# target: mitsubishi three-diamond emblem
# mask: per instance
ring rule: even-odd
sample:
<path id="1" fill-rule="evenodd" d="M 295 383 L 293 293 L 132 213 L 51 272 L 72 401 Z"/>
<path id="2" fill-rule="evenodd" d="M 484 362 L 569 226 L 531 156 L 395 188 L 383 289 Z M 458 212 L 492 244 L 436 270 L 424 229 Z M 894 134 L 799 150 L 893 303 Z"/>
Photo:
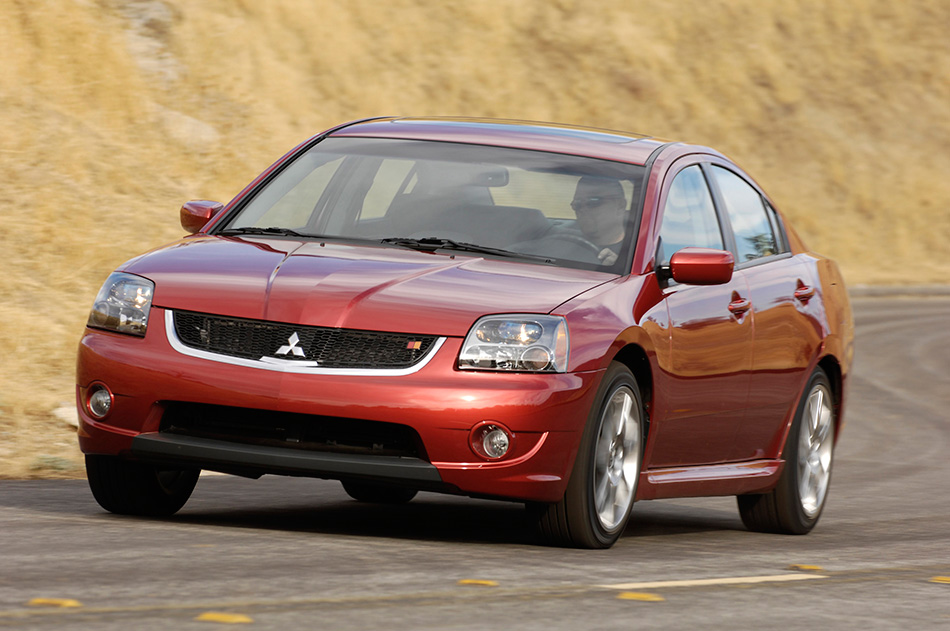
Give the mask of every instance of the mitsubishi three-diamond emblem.
<path id="1" fill-rule="evenodd" d="M 300 342 L 299 335 L 295 331 L 288 339 L 288 344 L 280 347 L 275 354 L 282 355 L 292 354 L 296 357 L 305 357 L 305 351 L 296 345 Z"/>

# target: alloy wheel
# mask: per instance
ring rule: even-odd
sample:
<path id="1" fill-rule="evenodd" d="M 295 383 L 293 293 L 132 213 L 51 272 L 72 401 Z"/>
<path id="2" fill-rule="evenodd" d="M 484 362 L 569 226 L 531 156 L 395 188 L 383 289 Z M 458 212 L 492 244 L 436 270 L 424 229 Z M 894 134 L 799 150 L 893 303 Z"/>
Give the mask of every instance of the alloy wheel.
<path id="1" fill-rule="evenodd" d="M 593 483 L 594 508 L 601 526 L 606 531 L 612 531 L 623 522 L 633 502 L 640 468 L 640 415 L 635 396 L 628 386 L 622 386 L 615 391 L 605 406 L 602 415 L 594 460 Z"/>
<path id="2" fill-rule="evenodd" d="M 833 414 L 830 393 L 823 384 L 817 384 L 809 393 L 800 428 L 798 453 L 799 483 L 799 495 L 803 511 L 808 518 L 813 518 L 820 513 L 830 482 L 833 444 L 834 440 Z"/>

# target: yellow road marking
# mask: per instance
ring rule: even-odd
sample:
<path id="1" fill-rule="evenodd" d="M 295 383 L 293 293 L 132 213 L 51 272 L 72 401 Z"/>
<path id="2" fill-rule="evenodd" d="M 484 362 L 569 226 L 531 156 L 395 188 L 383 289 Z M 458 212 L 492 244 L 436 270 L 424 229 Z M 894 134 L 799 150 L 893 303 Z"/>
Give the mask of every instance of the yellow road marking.
<path id="1" fill-rule="evenodd" d="M 943 584 L 950 584 L 950 576 L 937 576 L 930 579 L 930 582 L 934 583 Z"/>
<path id="2" fill-rule="evenodd" d="M 82 605 L 79 601 L 74 599 L 52 598 L 33 598 L 26 605 L 33 607 L 54 607 L 73 608 L 82 607 Z"/>
<path id="3" fill-rule="evenodd" d="M 168 604 L 133 604 L 118 606 L 67 608 L 60 606 L 32 606 L 28 608 L 8 610 L 0 609 L 0 623 L 10 620 L 59 617 L 89 616 L 115 614 L 186 612 L 191 611 L 193 616 L 203 611 L 239 608 L 245 610 L 325 606 L 346 607 L 364 607 L 368 604 L 380 605 L 391 602 L 403 604 L 409 601 L 424 604 L 442 605 L 448 600 L 464 601 L 485 597 L 482 590 L 457 590 L 451 589 L 403 593 L 316 597 L 250 599 L 246 600 L 217 600 Z M 949 568 L 945 563 L 911 567 L 887 567 L 847 572 L 836 572 L 831 576 L 816 574 L 793 574 L 676 581 L 663 581 L 604 585 L 582 584 L 523 586 L 505 585 L 492 592 L 497 598 L 542 599 L 584 597 L 603 589 L 637 592 L 668 587 L 749 585 L 820 579 L 827 579 L 831 582 L 927 580 L 925 572 L 934 577 L 930 580 L 941 583 L 950 582 L 950 575 L 945 573 Z M 35 599 L 30 604 L 41 605 L 48 599 Z M 57 603 L 67 599 L 50 599 Z M 933 576 L 933 572 L 940 572 L 940 576 Z"/>
<path id="4" fill-rule="evenodd" d="M 645 602 L 661 602 L 665 601 L 665 598 L 656 594 L 637 592 L 622 592 L 617 595 L 617 599 L 625 600 L 629 600 Z"/>
<path id="5" fill-rule="evenodd" d="M 671 587 L 684 587 L 749 584 L 788 582 L 828 578 L 827 576 L 815 574 L 786 574 L 782 575 L 736 577 L 666 581 L 611 584 L 598 586 L 607 589 L 629 590 L 666 588 Z"/>
<path id="6" fill-rule="evenodd" d="M 253 619 L 248 616 L 241 614 L 233 614 L 217 612 L 205 612 L 195 617 L 194 620 L 201 621 L 224 623 L 228 624 L 243 623 L 252 623 Z"/>
<path id="7" fill-rule="evenodd" d="M 460 585 L 466 585 L 487 586 L 494 587 L 500 584 L 496 581 L 491 580 L 471 579 L 460 579 L 457 584 Z"/>
<path id="8" fill-rule="evenodd" d="M 788 570 L 797 571 L 817 571 L 819 572 L 825 569 L 821 566 L 817 565 L 797 564 L 793 564 L 787 567 Z"/>

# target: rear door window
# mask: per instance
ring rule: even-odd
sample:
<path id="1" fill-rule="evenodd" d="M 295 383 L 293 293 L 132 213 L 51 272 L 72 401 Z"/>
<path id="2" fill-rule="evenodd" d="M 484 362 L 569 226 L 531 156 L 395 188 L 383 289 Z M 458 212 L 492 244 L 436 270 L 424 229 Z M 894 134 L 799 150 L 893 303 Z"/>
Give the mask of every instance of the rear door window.
<path id="1" fill-rule="evenodd" d="M 770 217 L 771 210 L 757 190 L 736 174 L 722 167 L 713 166 L 711 170 L 718 186 L 735 236 L 737 255 L 737 263 L 740 264 L 781 253 L 781 242 L 777 237 L 777 218 Z"/>

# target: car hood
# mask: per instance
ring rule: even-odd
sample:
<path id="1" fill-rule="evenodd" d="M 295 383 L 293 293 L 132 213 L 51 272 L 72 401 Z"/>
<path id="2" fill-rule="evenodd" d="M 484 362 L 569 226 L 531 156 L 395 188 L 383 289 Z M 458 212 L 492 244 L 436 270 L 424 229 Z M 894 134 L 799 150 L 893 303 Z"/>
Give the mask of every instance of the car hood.
<path id="1" fill-rule="evenodd" d="M 479 257 L 460 252 L 454 256 L 389 247 L 260 237 L 201 237 L 185 239 L 132 260 L 122 270 L 149 278 L 156 283 L 153 304 L 159 307 L 307 325 L 455 336 L 464 336 L 480 315 L 496 313 L 546 313 L 580 293 L 618 277 L 610 274 Z"/>

